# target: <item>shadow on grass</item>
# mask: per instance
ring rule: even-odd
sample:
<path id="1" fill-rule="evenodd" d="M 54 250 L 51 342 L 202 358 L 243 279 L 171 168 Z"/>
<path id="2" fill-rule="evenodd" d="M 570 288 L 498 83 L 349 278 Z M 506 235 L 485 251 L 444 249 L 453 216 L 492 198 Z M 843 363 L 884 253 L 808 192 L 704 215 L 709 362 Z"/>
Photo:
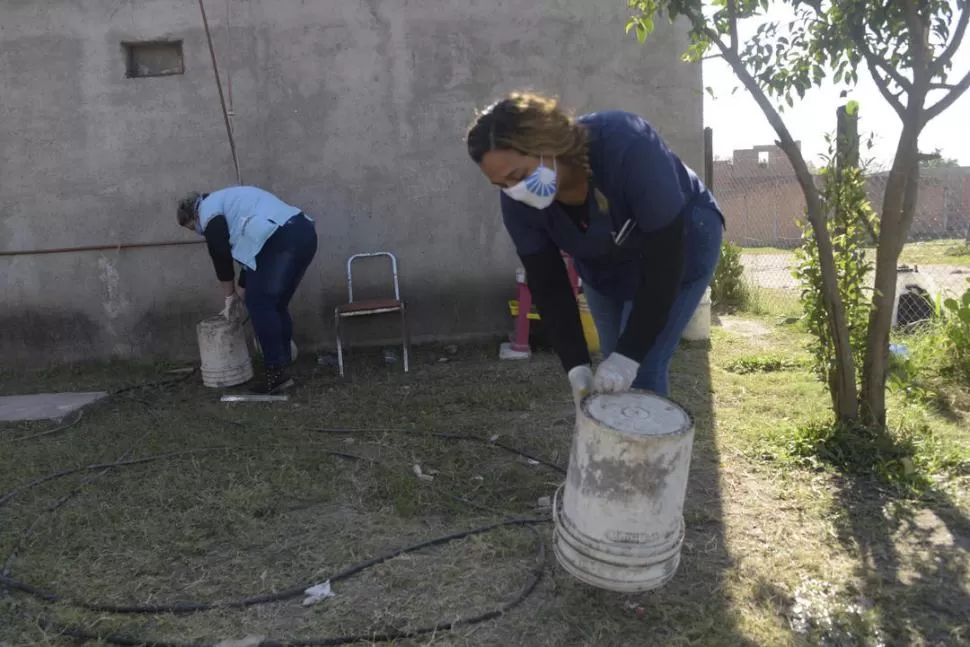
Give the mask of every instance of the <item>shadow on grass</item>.
<path id="1" fill-rule="evenodd" d="M 615 617 L 626 614 L 627 620 L 607 627 L 596 622 L 573 626 L 562 645 L 759 645 L 739 629 L 741 610 L 732 606 L 727 575 L 734 563 L 726 544 L 718 446 L 714 431 L 716 414 L 712 397 L 709 344 L 696 342 L 683 345 L 676 354 L 671 372 L 671 397 L 689 411 L 695 421 L 695 436 L 684 512 L 686 533 L 679 570 L 673 580 L 660 590 L 632 596 L 621 596 L 577 585 L 557 569 L 556 579 L 563 606 L 562 613 L 579 618 L 590 616 Z"/>
<path id="2" fill-rule="evenodd" d="M 916 644 L 937 645 L 965 644 L 970 637 L 970 519 L 928 474 L 935 471 L 955 473 L 967 468 L 964 462 L 936 458 L 920 444 L 930 442 L 927 429 L 904 437 L 847 427 L 833 428 L 818 427 L 800 449 L 805 457 L 811 454 L 837 470 L 835 499 L 831 505 L 839 540 L 857 559 L 856 575 L 860 583 L 861 606 L 870 608 L 871 630 L 890 645 Z"/>

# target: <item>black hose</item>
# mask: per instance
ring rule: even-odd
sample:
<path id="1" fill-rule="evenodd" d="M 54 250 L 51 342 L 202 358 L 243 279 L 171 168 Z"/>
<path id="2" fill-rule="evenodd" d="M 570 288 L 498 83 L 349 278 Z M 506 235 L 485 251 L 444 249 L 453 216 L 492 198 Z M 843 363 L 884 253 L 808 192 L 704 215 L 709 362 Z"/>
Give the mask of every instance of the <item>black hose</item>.
<path id="1" fill-rule="evenodd" d="M 141 464 L 185 454 L 201 453 L 231 449 L 230 447 L 211 447 L 176 451 L 125 461 L 118 463 L 108 463 L 96 464 L 64 470 L 44 476 L 17 487 L 0 497 L 0 509 L 16 496 L 32 488 L 55 479 L 62 478 L 82 471 L 95 471 L 103 469 Z"/>
<path id="2" fill-rule="evenodd" d="M 526 600 L 542 579 L 545 559 L 545 544 L 541 536 L 532 526 L 551 522 L 549 518 L 513 518 L 439 537 L 392 551 L 372 559 L 349 566 L 328 579 L 331 583 L 345 580 L 361 572 L 401 555 L 449 543 L 456 540 L 505 527 L 528 527 L 538 538 L 538 552 L 531 578 L 517 596 L 496 609 L 473 616 L 413 629 L 379 633 L 357 634 L 317 639 L 263 640 L 258 647 L 310 647 L 347 644 L 362 641 L 383 642 L 410 638 L 496 619 Z M 17 552 L 16 547 L 0 576 L 0 589 L 9 588 L 48 602 L 65 603 L 96 612 L 124 614 L 194 613 L 223 608 L 241 608 L 284 601 L 301 596 L 312 583 L 293 586 L 276 593 L 210 603 L 200 602 L 186 602 L 163 605 L 113 605 L 70 600 L 60 595 L 8 577 L 9 562 Z M 99 471 L 44 512 L 53 512 L 94 478 L 119 467 L 146 463 L 185 454 L 233 449 L 229 447 L 213 447 L 171 452 L 137 459 L 126 460 L 130 451 L 113 463 L 99 464 L 65 470 L 26 483 L 0 497 L 0 507 L 22 492 L 46 482 L 82 471 Z M 179 643 L 147 640 L 112 634 L 100 634 L 38 618 L 38 625 L 62 635 L 86 641 L 95 640 L 123 646 L 166 647 L 208 647 L 195 643 Z M 407 429 L 314 429 L 319 433 L 336 433 L 393 432 L 492 445 L 563 473 L 562 467 L 499 442 L 478 436 L 440 432 L 423 433 Z M 195 370 L 185 376 L 121 388 L 108 395 L 113 396 L 141 388 L 172 385 L 187 380 Z M 327 453 L 355 460 L 362 457 L 340 452 Z"/>
<path id="3" fill-rule="evenodd" d="M 406 639 L 441 631 L 449 631 L 461 626 L 473 625 L 498 618 L 525 601 L 542 579 L 545 559 L 545 544 L 539 536 L 539 548 L 531 578 L 515 597 L 496 609 L 473 616 L 412 629 L 377 633 L 353 634 L 328 638 L 283 640 L 266 639 L 260 642 L 258 647 L 314 647 L 342 645 L 364 641 L 383 642 Z M 330 578 L 331 582 L 347 578 L 354 574 L 399 555 L 506 526 L 546 523 L 548 518 L 511 520 L 457 533 L 418 544 L 351 567 Z M 97 640 L 117 645 L 136 647 L 212 647 L 195 643 L 179 643 L 152 641 L 110 634 L 99 634 L 76 628 L 63 626 L 45 621 L 40 621 L 41 626 L 54 630 L 65 636 L 87 640 Z"/>
<path id="4" fill-rule="evenodd" d="M 4 576 L 0 576 L 0 584 L 10 588 L 49 602 L 63 603 L 97 612 L 124 614 L 159 614 L 164 613 L 187 614 L 219 609 L 241 608 L 285 601 L 303 595 L 306 589 L 313 586 L 315 582 L 294 585 L 276 593 L 216 602 L 187 602 L 158 605 L 116 605 L 69 600 L 59 595 Z M 380 564 L 401 555 L 427 548 L 445 544 L 458 539 L 491 531 L 504 526 L 537 524 L 548 522 L 546 518 L 533 518 L 529 519 L 512 519 L 465 531 L 458 532 L 390 552 L 383 555 L 351 566 L 330 577 L 329 581 L 333 583 L 346 579 L 364 570 Z"/>

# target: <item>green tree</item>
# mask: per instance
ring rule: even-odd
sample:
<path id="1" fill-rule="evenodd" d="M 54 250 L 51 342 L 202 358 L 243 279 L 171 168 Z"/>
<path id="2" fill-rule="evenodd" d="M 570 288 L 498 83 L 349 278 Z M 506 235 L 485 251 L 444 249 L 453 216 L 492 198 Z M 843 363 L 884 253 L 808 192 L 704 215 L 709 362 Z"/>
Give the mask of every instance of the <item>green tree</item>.
<path id="1" fill-rule="evenodd" d="M 778 142 L 793 166 L 806 200 L 806 214 L 816 240 L 824 307 L 834 350 L 835 364 L 830 385 L 837 419 L 882 428 L 886 422 L 885 396 L 889 362 L 889 338 L 898 259 L 911 227 L 917 198 L 919 169 L 918 137 L 928 123 L 951 106 L 970 86 L 970 72 L 954 84 L 948 80 L 954 54 L 962 42 L 970 16 L 964 0 L 714 0 L 626 0 L 633 13 L 626 27 L 643 43 L 661 16 L 687 19 L 691 42 L 684 59 L 695 62 L 709 56 L 721 56 L 757 103 L 778 136 Z M 782 118 L 783 104 L 790 106 L 829 76 L 836 84 L 855 85 L 862 67 L 868 70 L 881 94 L 898 115 L 902 125 L 879 216 L 879 236 L 875 264 L 875 284 L 868 324 L 860 390 L 856 385 L 856 374 L 844 304 L 839 292 L 836 266 L 824 205 L 809 168 Z M 783 23 L 765 16 L 771 7 L 787 7 L 795 17 Z M 753 37 L 740 38 L 738 27 L 758 23 Z"/>
<path id="2" fill-rule="evenodd" d="M 942 149 L 936 148 L 932 154 L 921 155 L 920 160 L 920 165 L 924 168 L 957 168 L 961 166 L 957 159 L 943 156 Z"/>

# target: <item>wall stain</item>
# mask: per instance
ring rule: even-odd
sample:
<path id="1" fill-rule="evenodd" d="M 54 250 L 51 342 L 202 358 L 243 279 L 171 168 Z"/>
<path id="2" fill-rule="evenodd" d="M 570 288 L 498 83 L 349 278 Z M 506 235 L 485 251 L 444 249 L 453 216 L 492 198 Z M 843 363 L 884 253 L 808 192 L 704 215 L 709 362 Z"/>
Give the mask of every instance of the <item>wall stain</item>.
<path id="1" fill-rule="evenodd" d="M 36 309 L 25 309 L 18 312 L 5 312 L 0 315 L 0 328 L 5 332 L 0 338 L 0 354 L 3 358 L 3 368 L 42 368 L 96 357 L 100 354 L 102 333 L 100 324 L 82 311 L 60 309 L 56 311 Z"/>
<path id="2" fill-rule="evenodd" d="M 123 293 L 121 286 L 121 278 L 115 263 L 103 255 L 98 259 L 99 275 L 103 290 L 103 297 L 102 304 L 105 312 L 109 319 L 114 320 L 121 316 L 128 309 L 129 303 Z"/>

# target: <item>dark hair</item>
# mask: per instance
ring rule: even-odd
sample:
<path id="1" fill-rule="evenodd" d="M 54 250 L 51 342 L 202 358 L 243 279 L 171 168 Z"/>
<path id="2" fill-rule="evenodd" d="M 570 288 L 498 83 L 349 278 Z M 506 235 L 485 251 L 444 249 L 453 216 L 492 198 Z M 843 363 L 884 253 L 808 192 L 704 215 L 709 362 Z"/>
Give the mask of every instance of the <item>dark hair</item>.
<path id="1" fill-rule="evenodd" d="M 177 210 L 177 220 L 179 225 L 184 227 L 195 220 L 198 215 L 196 207 L 199 199 L 205 197 L 197 192 L 193 192 L 179 200 Z"/>
<path id="2" fill-rule="evenodd" d="M 517 91 L 494 103 L 477 114 L 466 134 L 466 143 L 469 155 L 476 164 L 480 164 L 485 154 L 493 150 L 512 150 L 529 155 L 553 155 L 562 161 L 582 168 L 590 175 L 588 156 L 588 136 L 586 128 L 560 107 L 556 99 L 529 92 Z"/>

